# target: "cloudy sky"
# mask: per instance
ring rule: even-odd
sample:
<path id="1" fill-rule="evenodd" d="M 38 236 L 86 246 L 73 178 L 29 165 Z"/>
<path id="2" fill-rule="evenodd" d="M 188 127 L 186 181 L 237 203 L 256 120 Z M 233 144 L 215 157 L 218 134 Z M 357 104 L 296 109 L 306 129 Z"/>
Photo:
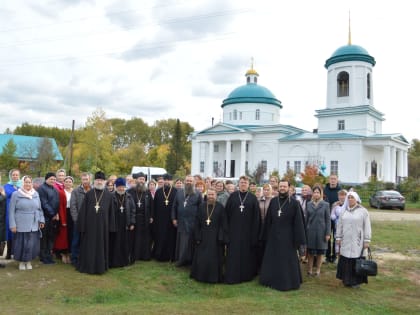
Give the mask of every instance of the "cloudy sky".
<path id="1" fill-rule="evenodd" d="M 343 1 L 205 0 L 141 0 L 3 0 L 0 9 L 0 133 L 7 128 L 13 129 L 24 122 L 70 128 L 74 119 L 77 127 L 84 126 L 87 117 L 100 107 L 106 112 L 108 118 L 123 118 L 140 117 L 150 124 L 159 119 L 178 118 L 189 123 L 197 130 L 210 126 L 212 116 L 217 123 L 221 117 L 221 103 L 234 88 L 245 83 L 244 74 L 250 66 L 251 56 L 255 61 L 254 67 L 260 74 L 259 83 L 270 89 L 282 103 L 281 123 L 295 126 L 309 131 L 318 126 L 314 111 L 326 107 L 326 71 L 324 63 L 338 47 L 347 44 L 349 9 L 351 13 L 352 43 L 364 47 L 378 62 L 373 70 L 373 90 L 375 107 L 386 115 L 382 133 L 402 133 L 409 141 L 420 138 L 419 115 L 412 114 L 419 107 L 418 88 L 420 68 L 418 33 L 420 27 L 415 0 L 387 1 L 354 0 L 345 5 Z"/>

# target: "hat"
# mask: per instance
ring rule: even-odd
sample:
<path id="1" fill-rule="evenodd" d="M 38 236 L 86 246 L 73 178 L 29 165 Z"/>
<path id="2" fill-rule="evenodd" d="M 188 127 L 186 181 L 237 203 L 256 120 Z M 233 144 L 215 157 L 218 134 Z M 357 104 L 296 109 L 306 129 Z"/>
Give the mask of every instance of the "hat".
<path id="1" fill-rule="evenodd" d="M 172 180 L 172 176 L 169 174 L 164 174 L 163 177 L 164 180 Z"/>
<path id="2" fill-rule="evenodd" d="M 124 178 L 119 177 L 119 178 L 116 179 L 115 183 L 115 187 L 121 186 L 125 186 L 126 184 L 126 182 Z"/>
<path id="3" fill-rule="evenodd" d="M 51 177 L 56 177 L 56 174 L 52 172 L 48 172 L 45 176 L 45 180 L 49 179 Z"/>
<path id="4" fill-rule="evenodd" d="M 136 173 L 132 175 L 134 180 L 135 179 L 142 177 L 146 178 L 146 175 L 142 172 L 138 172 L 140 173 Z"/>
<path id="5" fill-rule="evenodd" d="M 94 178 L 95 180 L 98 179 L 106 180 L 106 176 L 105 175 L 102 171 L 99 171 L 95 173 Z"/>

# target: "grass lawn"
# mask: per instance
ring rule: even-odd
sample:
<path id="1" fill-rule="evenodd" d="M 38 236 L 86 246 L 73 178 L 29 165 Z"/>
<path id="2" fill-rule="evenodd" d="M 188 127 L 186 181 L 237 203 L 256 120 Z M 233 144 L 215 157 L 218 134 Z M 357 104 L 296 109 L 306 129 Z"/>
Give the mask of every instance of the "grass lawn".
<path id="1" fill-rule="evenodd" d="M 0 269 L 0 314 L 7 314 L 341 314 L 418 314 L 420 309 L 420 230 L 420 222 L 373 222 L 373 250 L 378 254 L 379 276 L 369 278 L 369 283 L 358 290 L 345 288 L 335 277 L 335 264 L 323 265 L 320 279 L 304 277 L 304 282 L 298 291 L 281 292 L 260 286 L 257 280 L 239 285 L 212 285 L 199 283 L 189 278 L 188 270 L 176 267 L 171 263 L 140 262 L 126 268 L 114 269 L 101 276 L 81 274 L 75 271 L 72 267 L 58 263 L 53 266 L 36 263 L 33 271 L 18 271 L 16 262 L 11 263 L 4 269 Z M 379 252 L 400 253 L 398 257 L 379 256 Z"/>

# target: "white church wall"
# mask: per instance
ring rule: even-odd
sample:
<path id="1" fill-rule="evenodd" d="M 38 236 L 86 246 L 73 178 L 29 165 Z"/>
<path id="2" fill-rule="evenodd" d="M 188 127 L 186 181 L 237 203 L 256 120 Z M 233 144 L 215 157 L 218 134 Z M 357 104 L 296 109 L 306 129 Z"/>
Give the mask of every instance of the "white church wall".
<path id="1" fill-rule="evenodd" d="M 249 103 L 243 103 L 241 104 L 234 104 L 225 106 L 223 112 L 223 122 L 235 125 L 268 125 L 277 124 L 280 120 L 280 108 L 274 105 L 267 104 Z M 256 117 L 256 111 L 259 110 L 259 117 Z M 235 117 L 235 109 L 236 111 L 236 120 Z"/>

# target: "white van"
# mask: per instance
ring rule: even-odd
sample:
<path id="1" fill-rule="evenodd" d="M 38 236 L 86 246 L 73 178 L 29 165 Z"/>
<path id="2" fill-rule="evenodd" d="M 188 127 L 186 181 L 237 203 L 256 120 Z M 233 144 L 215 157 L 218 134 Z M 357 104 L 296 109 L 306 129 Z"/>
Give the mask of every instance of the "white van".
<path id="1" fill-rule="evenodd" d="M 158 167 L 137 166 L 133 166 L 131 172 L 132 175 L 140 172 L 144 173 L 146 176 L 146 181 L 149 181 L 150 178 L 152 178 L 156 180 L 157 178 L 166 174 L 168 174 L 167 173 L 166 169 Z"/>

